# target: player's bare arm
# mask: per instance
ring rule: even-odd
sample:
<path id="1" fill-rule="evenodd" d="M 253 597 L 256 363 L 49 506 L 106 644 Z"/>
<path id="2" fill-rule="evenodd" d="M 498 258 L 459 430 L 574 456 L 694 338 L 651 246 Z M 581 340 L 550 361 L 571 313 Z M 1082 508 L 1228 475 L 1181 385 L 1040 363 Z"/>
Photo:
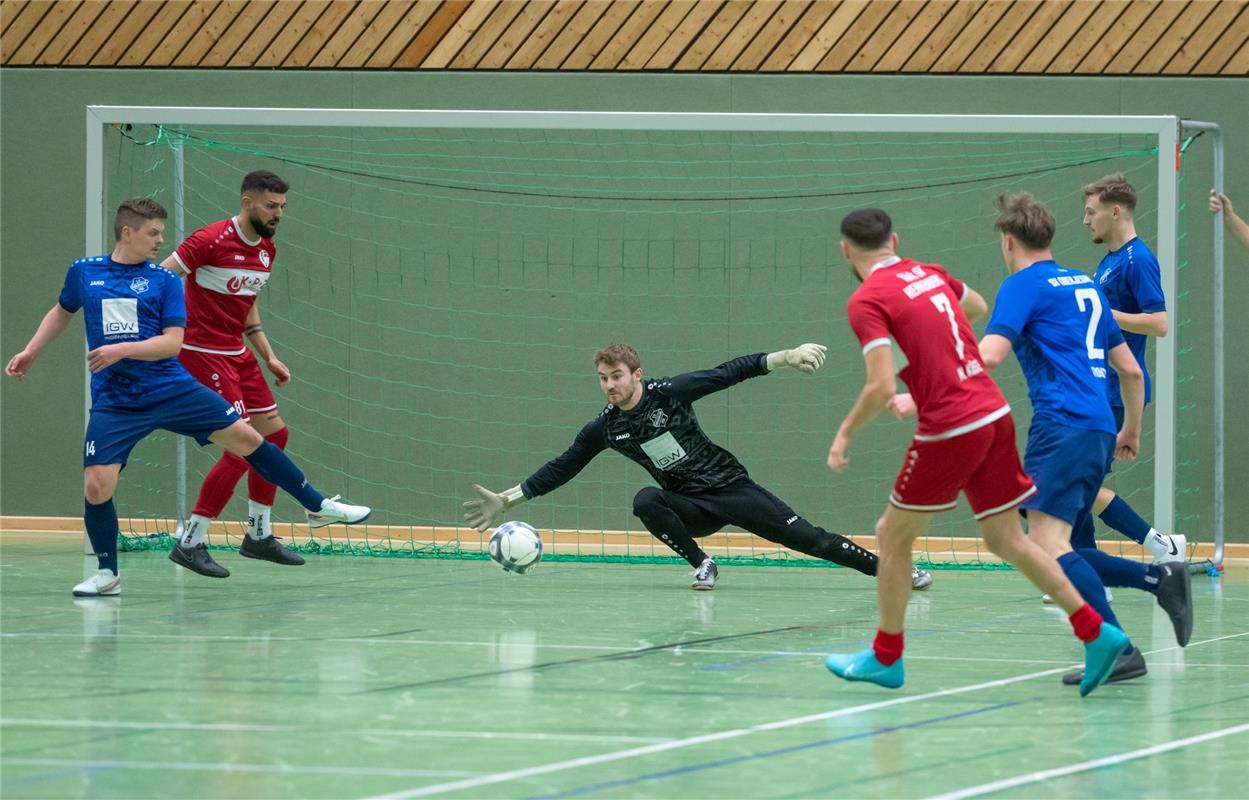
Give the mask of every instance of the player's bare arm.
<path id="1" fill-rule="evenodd" d="M 1168 331 L 1168 317 L 1166 311 L 1161 311 L 1149 313 L 1129 313 L 1113 310 L 1113 315 L 1116 322 L 1122 330 L 1162 338 L 1166 336 Z"/>
<path id="2" fill-rule="evenodd" d="M 1127 460 L 1134 460 L 1139 454 L 1145 391 L 1143 372 L 1127 344 L 1120 343 L 1109 351 L 1108 356 L 1109 363 L 1119 376 L 1120 389 L 1124 403 L 1124 420 L 1116 442 L 1116 458 Z"/>
<path id="3" fill-rule="evenodd" d="M 45 346 L 57 338 L 72 321 L 73 315 L 57 303 L 45 314 L 34 335 L 23 350 L 12 357 L 5 367 L 5 374 L 20 380 L 30 369 Z"/>
<path id="4" fill-rule="evenodd" d="M 276 357 L 269 341 L 262 327 L 258 305 L 254 303 L 248 312 L 243 331 L 255 352 L 266 365 L 270 372 L 275 378 L 275 386 L 283 386 L 291 380 L 291 373 L 288 367 Z"/>
<path id="5" fill-rule="evenodd" d="M 1217 214 L 1222 212 L 1224 216 L 1224 227 L 1247 248 L 1249 248 L 1249 224 L 1235 212 L 1230 198 L 1225 194 L 1212 189 L 1210 193 L 1209 204 L 1210 213 Z"/>
<path id="6" fill-rule="evenodd" d="M 997 334 L 988 334 L 982 338 L 978 347 L 981 359 L 987 369 L 991 371 L 1003 362 L 1012 353 L 1012 345 L 1009 339 Z"/>
<path id="7" fill-rule="evenodd" d="M 988 313 L 988 306 L 984 297 L 979 293 L 968 285 L 964 284 L 965 288 L 965 292 L 960 304 L 969 321 L 973 323 L 982 318 Z"/>
<path id="8" fill-rule="evenodd" d="M 177 356 L 182 345 L 185 329 L 181 327 L 168 327 L 163 329 L 162 334 L 142 341 L 124 342 L 102 346 L 93 350 L 88 353 L 88 368 L 94 373 L 106 368 L 119 361 L 126 359 L 145 361 L 156 361 Z"/>
<path id="9" fill-rule="evenodd" d="M 890 346 L 878 346 L 868 351 L 864 356 L 867 374 L 864 385 L 854 406 L 842 422 L 830 448 L 827 462 L 830 469 L 835 472 L 842 472 L 849 464 L 848 451 L 853 437 L 857 430 L 877 416 L 895 395 L 897 385 Z"/>

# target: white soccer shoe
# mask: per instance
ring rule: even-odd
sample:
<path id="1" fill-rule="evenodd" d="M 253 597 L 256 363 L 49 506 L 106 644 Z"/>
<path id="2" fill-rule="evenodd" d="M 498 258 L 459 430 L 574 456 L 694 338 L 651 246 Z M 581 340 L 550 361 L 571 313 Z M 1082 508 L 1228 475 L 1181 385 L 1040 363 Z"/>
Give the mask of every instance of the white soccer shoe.
<path id="1" fill-rule="evenodd" d="M 365 521 L 371 515 L 371 507 L 348 504 L 340 501 L 340 496 L 336 495 L 331 498 L 324 498 L 320 512 L 307 511 L 307 516 L 309 528 L 318 528 L 337 523 L 353 524 Z"/>
<path id="2" fill-rule="evenodd" d="M 1186 537 L 1178 534 L 1163 534 L 1155 531 L 1145 539 L 1144 545 L 1153 556 L 1154 563 L 1161 563 L 1175 561 L 1186 561 L 1187 546 Z"/>
<path id="3" fill-rule="evenodd" d="M 1052 596 L 1045 594 L 1042 597 L 1042 603 L 1046 605 L 1056 605 L 1055 601 Z M 1113 597 L 1110 587 L 1105 587 L 1105 596 L 1108 603 L 1113 601 Z"/>
<path id="4" fill-rule="evenodd" d="M 75 586 L 72 591 L 73 596 L 80 597 L 118 596 L 121 592 L 121 583 L 120 576 L 107 569 L 100 569 L 97 573 Z"/>
<path id="5" fill-rule="evenodd" d="M 930 573 L 917 567 L 913 567 L 912 576 L 912 584 L 913 590 L 922 591 L 927 589 L 933 584 L 933 579 Z"/>

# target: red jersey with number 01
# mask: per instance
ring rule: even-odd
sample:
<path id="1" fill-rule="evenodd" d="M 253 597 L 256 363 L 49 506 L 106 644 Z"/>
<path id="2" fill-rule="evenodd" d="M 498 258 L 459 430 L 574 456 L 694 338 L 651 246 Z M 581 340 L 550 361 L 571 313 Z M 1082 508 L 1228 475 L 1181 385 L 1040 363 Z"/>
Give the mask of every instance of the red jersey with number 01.
<path id="1" fill-rule="evenodd" d="M 982 364 L 973 330 L 959 303 L 967 288 L 937 265 L 921 264 L 909 259 L 890 259 L 874 266 L 871 273 L 849 299 L 846 315 L 866 354 L 876 347 L 898 345 L 909 363 L 899 374 L 911 392 L 918 410 L 917 440 L 950 438 L 986 425 L 1010 411 L 1001 392 Z"/>
<path id="2" fill-rule="evenodd" d="M 266 237 L 251 241 L 245 239 L 235 217 L 208 225 L 195 232 L 177 247 L 173 256 L 188 276 L 186 287 L 187 324 L 183 349 L 226 355 L 239 355 L 244 351 L 243 334 L 247 316 L 259 293 L 267 283 L 276 253 L 274 242 Z"/>

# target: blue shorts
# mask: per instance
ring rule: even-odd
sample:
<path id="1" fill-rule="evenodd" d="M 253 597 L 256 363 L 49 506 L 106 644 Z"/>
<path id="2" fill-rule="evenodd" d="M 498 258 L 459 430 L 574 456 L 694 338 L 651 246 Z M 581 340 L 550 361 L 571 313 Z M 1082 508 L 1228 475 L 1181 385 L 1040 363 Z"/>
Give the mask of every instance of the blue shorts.
<path id="1" fill-rule="evenodd" d="M 1040 511 L 1073 525 L 1080 513 L 1091 508 L 1114 453 L 1116 437 L 1108 432 L 1067 427 L 1044 419 L 1036 419 L 1030 427 L 1023 468 L 1034 479 L 1038 492 L 1022 504 L 1022 508 Z"/>
<path id="2" fill-rule="evenodd" d="M 93 406 L 89 414 L 84 447 L 84 467 L 109 464 L 126 464 L 130 452 L 138 442 L 158 428 L 194 438 L 201 446 L 207 444 L 212 434 L 228 427 L 240 419 L 236 410 L 220 396 L 188 376 L 187 380 L 166 390 L 145 398 L 142 404 L 115 405 L 100 407 Z"/>

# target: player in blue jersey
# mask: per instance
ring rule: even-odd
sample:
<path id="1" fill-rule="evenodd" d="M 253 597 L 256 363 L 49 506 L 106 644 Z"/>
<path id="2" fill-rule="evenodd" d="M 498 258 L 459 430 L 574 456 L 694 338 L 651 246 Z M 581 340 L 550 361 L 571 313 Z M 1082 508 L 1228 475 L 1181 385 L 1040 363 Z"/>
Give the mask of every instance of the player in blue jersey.
<path id="1" fill-rule="evenodd" d="M 67 328 L 75 312 L 82 308 L 87 338 L 92 400 L 84 443 L 85 527 L 99 564 L 98 572 L 73 588 L 74 596 L 119 596 L 121 588 L 117 556 L 118 520 L 113 498 L 118 478 L 134 445 L 158 428 L 186 435 L 203 445 L 211 441 L 242 457 L 268 480 L 283 488 L 318 518 L 347 523 L 361 522 L 371 513 L 368 507 L 345 504 L 316 492 L 289 458 L 238 417 L 237 411 L 221 397 L 195 380 L 177 360 L 187 319 L 180 280 L 174 273 L 152 262 L 162 245 L 166 210 L 149 198 L 123 201 L 117 212 L 114 225 L 116 244 L 112 254 L 79 259 L 69 268 L 58 302 L 47 312 L 27 346 L 7 363 L 4 374 L 20 379 L 27 374 L 43 349 Z M 209 556 L 204 544 L 181 553 L 181 565 L 194 569 Z"/>
<path id="2" fill-rule="evenodd" d="M 1122 173 L 1114 173 L 1084 186 L 1084 223 L 1091 231 L 1094 243 L 1107 245 L 1109 250 L 1097 267 L 1093 279 L 1109 301 L 1113 316 L 1144 375 L 1144 400 L 1147 405 L 1153 393 L 1145 358 L 1148 336 L 1165 337 L 1168 329 L 1168 318 L 1159 265 L 1152 251 L 1137 235 L 1134 222 L 1137 193 Z M 1157 561 L 1184 560 L 1187 542 L 1184 536 L 1158 532 L 1123 499 L 1104 486 L 1098 493 L 1093 510 L 1108 526 L 1146 547 Z M 1122 425 L 1125 408 L 1117 375 L 1108 375 L 1109 396 L 1116 422 Z M 1095 548 L 1094 527 L 1091 517 L 1079 524 L 1073 532 L 1073 544 L 1078 548 Z"/>
<path id="3" fill-rule="evenodd" d="M 1110 311 L 1107 300 L 1087 274 L 1056 264 L 1050 250 L 1056 224 L 1049 210 L 1026 193 L 998 197 L 995 229 L 1000 231 L 1002 254 L 1010 274 L 1000 288 L 979 350 L 986 367 L 992 370 L 1014 351 L 1026 378 L 1033 410 L 1023 468 L 1036 482 L 1038 493 L 1021 504 L 1027 511 L 1030 535 L 1054 556 L 1083 597 L 1109 623 L 1121 628 L 1106 598 L 1102 575 L 1135 574 L 1133 585 L 1150 590 L 1171 617 L 1180 646 L 1186 645 L 1193 627 L 1188 569 L 1180 563 L 1144 564 L 1110 556 L 1092 548 L 1072 548 L 1072 528 L 1086 518 L 1113 456 L 1134 460 L 1139 449 L 1145 378 Z M 1139 650 L 1130 646 L 1118 659 L 1108 681 L 1124 680 L 1145 674 L 1147 666 Z M 1108 401 L 1109 365 L 1120 380 L 1124 415 L 1121 423 L 1115 419 Z M 1083 671 L 1064 676 L 1064 683 L 1079 684 Z"/>

